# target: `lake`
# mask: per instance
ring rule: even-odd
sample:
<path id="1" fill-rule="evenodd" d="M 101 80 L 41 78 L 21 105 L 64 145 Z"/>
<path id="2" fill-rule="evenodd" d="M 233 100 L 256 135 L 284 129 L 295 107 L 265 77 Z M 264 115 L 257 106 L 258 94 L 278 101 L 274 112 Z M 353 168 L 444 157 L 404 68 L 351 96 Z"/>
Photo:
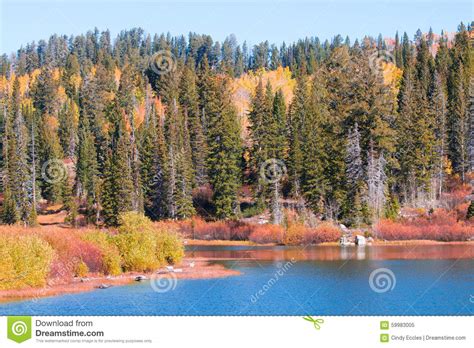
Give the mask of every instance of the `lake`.
<path id="1" fill-rule="evenodd" d="M 240 271 L 242 275 L 215 279 L 178 280 L 169 291 L 157 293 L 148 281 L 77 294 L 70 294 L 54 297 L 0 304 L 0 315 L 263 315 L 472 315 L 474 311 L 474 252 L 472 244 L 438 244 L 436 245 L 344 247 L 334 246 L 313 246 L 305 248 L 275 246 L 191 246 L 187 247 L 187 257 L 202 257 Z"/>

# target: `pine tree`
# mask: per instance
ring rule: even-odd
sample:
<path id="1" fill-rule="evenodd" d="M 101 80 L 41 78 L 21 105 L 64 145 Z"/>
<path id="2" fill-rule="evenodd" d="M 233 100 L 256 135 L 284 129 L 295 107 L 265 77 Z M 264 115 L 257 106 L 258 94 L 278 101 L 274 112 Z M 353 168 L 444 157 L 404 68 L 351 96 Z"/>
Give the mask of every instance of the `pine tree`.
<path id="1" fill-rule="evenodd" d="M 195 181 L 198 186 L 201 186 L 205 184 L 207 180 L 206 175 L 206 167 L 205 163 L 207 154 L 207 146 L 204 134 L 199 111 L 199 98 L 197 88 L 196 77 L 194 69 L 194 61 L 191 57 L 187 62 L 182 75 L 180 85 L 180 92 L 179 103 L 183 109 L 183 113 L 187 121 L 189 128 L 191 152 L 192 154 L 192 161 L 195 174 Z"/>
<path id="2" fill-rule="evenodd" d="M 305 111 L 304 117 L 301 121 L 301 152 L 302 156 L 301 173 L 301 192 L 309 206 L 315 212 L 321 214 L 325 214 L 324 205 L 325 197 L 331 189 L 327 186 L 329 183 L 324 172 L 329 160 L 326 153 L 326 135 L 323 128 L 328 124 L 329 115 L 325 103 L 325 99 L 327 95 L 322 79 L 321 75 L 317 74 L 314 78 L 311 89 L 306 101 L 301 101 L 303 107 Z"/>
<path id="3" fill-rule="evenodd" d="M 168 170 L 167 165 L 168 161 L 162 121 L 154 104 L 147 115 L 141 129 L 140 142 L 140 155 L 142 186 L 144 197 L 144 204 L 145 214 L 152 219 L 156 220 L 164 218 L 168 216 L 168 209 L 169 203 L 167 200 Z"/>
<path id="4" fill-rule="evenodd" d="M 95 141 L 93 134 L 90 128 L 88 117 L 82 113 L 79 118 L 78 135 L 78 146 L 76 150 L 77 152 L 75 192 L 76 196 L 80 199 L 84 199 L 86 202 L 87 217 L 91 218 L 95 215 L 97 224 L 100 213 L 100 193 L 99 195 L 100 180 L 98 170 L 97 156 L 96 152 Z"/>
<path id="5" fill-rule="evenodd" d="M 10 104 L 11 107 L 6 124 L 6 159 L 7 163 L 6 168 L 6 174 L 7 178 L 5 186 L 5 205 L 3 215 L 3 221 L 7 223 L 13 223 L 20 221 L 26 224 L 31 221 L 30 216 L 32 209 L 32 191 L 33 185 L 31 181 L 31 176 L 30 167 L 28 161 L 28 130 L 26 126 L 22 111 L 19 86 L 19 80 L 15 79 L 13 83 L 13 89 Z"/>
<path id="6" fill-rule="evenodd" d="M 448 131 L 449 155 L 454 171 L 459 174 L 464 183 L 469 164 L 468 148 L 469 126 L 469 118 L 467 100 L 463 78 L 464 75 L 463 66 L 460 60 L 456 60 L 453 65 L 450 76 L 449 87 L 449 99 Z"/>
<path id="7" fill-rule="evenodd" d="M 249 121 L 250 123 L 249 130 L 251 142 L 250 156 L 251 154 L 250 165 L 254 178 L 256 178 L 258 174 L 260 165 L 267 159 L 266 156 L 264 146 L 264 134 L 265 130 L 264 120 L 271 118 L 271 111 L 268 104 L 262 80 L 260 79 L 256 87 L 254 95 L 251 102 L 251 109 L 249 115 Z"/>
<path id="8" fill-rule="evenodd" d="M 353 224 L 358 225 L 361 223 L 363 210 L 362 204 L 365 197 L 363 190 L 364 190 L 364 171 L 361 153 L 360 140 L 360 135 L 357 122 L 353 129 L 349 130 L 346 148 L 346 172 L 348 192 L 347 203 L 349 212 L 348 217 Z"/>
<path id="9" fill-rule="evenodd" d="M 435 71 L 430 91 L 430 111 L 434 119 L 434 123 L 435 143 L 434 148 L 435 154 L 433 170 L 434 170 L 433 177 L 436 178 L 436 185 L 435 187 L 437 198 L 439 198 L 443 192 L 444 178 L 445 180 L 447 145 L 447 102 L 443 84 L 439 73 Z"/>
<path id="10" fill-rule="evenodd" d="M 289 155 L 288 162 L 290 183 L 291 185 L 293 194 L 297 197 L 301 194 L 300 190 L 301 184 L 301 178 L 303 170 L 303 166 L 304 160 L 302 147 L 305 141 L 303 137 L 304 124 L 305 120 L 306 108 L 308 101 L 308 91 L 306 79 L 302 76 L 297 80 L 297 84 L 293 101 L 290 106 L 288 120 L 289 137 L 288 141 L 289 145 Z"/>
<path id="11" fill-rule="evenodd" d="M 195 212 L 192 202 L 192 186 L 193 174 L 191 156 L 191 150 L 187 125 L 187 121 L 178 107 L 176 100 L 173 100 L 171 105 L 168 107 L 165 120 L 165 129 L 168 148 L 168 165 L 169 181 L 168 190 L 169 213 L 171 218 L 184 218 L 192 216 Z"/>
<path id="12" fill-rule="evenodd" d="M 43 197 L 50 202 L 55 203 L 62 203 L 64 185 L 67 179 L 67 170 L 63 163 L 63 155 L 57 132 L 53 125 L 54 119 L 48 116 L 43 116 L 40 121 L 39 130 L 39 163 L 41 170 L 41 177 L 39 178 L 41 191 Z"/>
<path id="13" fill-rule="evenodd" d="M 276 159 L 280 162 L 274 162 L 274 165 L 279 164 L 279 165 L 284 164 L 286 159 L 287 145 L 286 122 L 286 106 L 283 94 L 281 90 L 279 90 L 274 94 L 272 109 L 272 116 L 267 125 L 267 131 L 268 143 L 267 156 L 270 158 Z M 283 212 L 280 202 L 280 198 L 282 194 L 281 189 L 282 191 L 284 177 L 276 178 L 270 186 L 270 206 L 274 225 L 283 223 Z M 276 170 L 283 170 L 282 168 L 274 168 L 272 172 L 276 173 Z M 284 171 L 280 173 L 285 175 Z"/>
<path id="14" fill-rule="evenodd" d="M 111 139 L 111 146 L 107 153 L 104 171 L 104 179 L 102 191 L 103 215 L 105 223 L 110 226 L 117 226 L 119 214 L 125 212 L 133 210 L 133 204 L 134 186 L 130 161 L 130 145 L 129 136 L 125 130 L 125 123 L 117 105 L 115 105 L 110 109 L 109 113 L 113 113 L 110 117 L 114 117 L 116 121 Z"/>
<path id="15" fill-rule="evenodd" d="M 127 119 L 127 123 L 130 129 L 129 135 L 130 149 L 130 157 L 129 161 L 133 184 L 132 207 L 133 211 L 143 211 L 143 199 L 140 174 L 140 168 L 139 157 L 140 159 L 136 138 L 136 132 L 134 112 L 137 103 L 136 98 L 135 74 L 131 67 L 126 65 L 120 79 L 120 86 L 118 92 L 118 100 L 120 104 L 120 107 Z"/>
<path id="16" fill-rule="evenodd" d="M 59 139 L 62 149 L 64 155 L 69 158 L 74 158 L 78 141 L 77 136 L 77 131 L 78 111 L 77 106 L 72 100 L 68 100 L 63 106 L 58 116 L 59 125 L 58 129 L 58 133 Z"/>
<path id="17" fill-rule="evenodd" d="M 239 158 L 241 154 L 241 146 L 240 131 L 235 108 L 231 99 L 228 82 L 226 79 L 219 76 L 212 77 L 209 85 L 207 110 L 208 124 L 207 136 L 209 152 L 207 160 L 209 180 L 214 192 L 213 199 L 216 217 L 223 219 L 230 218 L 236 215 L 239 209 L 237 198 L 237 190 L 239 186 Z"/>

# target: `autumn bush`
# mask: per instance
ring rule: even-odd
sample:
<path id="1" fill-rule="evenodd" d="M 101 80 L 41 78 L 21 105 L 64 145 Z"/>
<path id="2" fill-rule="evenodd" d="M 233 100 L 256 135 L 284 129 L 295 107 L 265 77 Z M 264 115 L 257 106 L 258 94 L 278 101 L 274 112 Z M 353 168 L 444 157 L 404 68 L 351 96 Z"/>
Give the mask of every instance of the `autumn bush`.
<path id="1" fill-rule="evenodd" d="M 285 233 L 284 240 L 284 244 L 291 245 L 299 245 L 303 244 L 304 240 L 305 232 L 306 234 L 307 229 L 304 225 L 297 223 L 291 223 L 287 228 Z"/>
<path id="2" fill-rule="evenodd" d="M 374 228 L 377 237 L 389 240 L 412 240 L 419 239 L 443 241 L 465 241 L 474 237 L 474 226 L 469 223 L 457 220 L 455 213 L 449 213 L 443 209 L 439 209 L 428 216 L 424 216 L 409 220 L 392 221 L 390 220 L 381 220 Z"/>
<path id="3" fill-rule="evenodd" d="M 119 275 L 121 272 L 121 259 L 119 251 L 114 241 L 112 236 L 107 232 L 103 231 L 92 230 L 83 234 L 82 238 L 98 247 L 101 253 L 101 257 L 102 263 L 100 271 L 104 274 L 111 275 Z"/>
<path id="4" fill-rule="evenodd" d="M 303 243 L 306 244 L 316 244 L 328 242 L 334 242 L 339 240 L 342 234 L 340 228 L 329 222 L 324 222 L 313 228 L 309 228 L 304 232 Z"/>
<path id="5" fill-rule="evenodd" d="M 174 264 L 179 263 L 184 256 L 184 250 L 182 241 L 180 237 L 176 232 L 167 230 L 158 230 L 156 233 L 156 256 L 160 264 Z"/>
<path id="6" fill-rule="evenodd" d="M 248 240 L 254 225 L 250 225 L 244 222 L 234 220 L 224 221 L 206 221 L 198 217 L 194 217 L 190 219 L 181 221 L 165 221 L 155 222 L 154 225 L 159 229 L 165 228 L 178 231 L 183 237 L 199 240 Z"/>
<path id="7" fill-rule="evenodd" d="M 82 276 L 78 273 L 84 274 L 84 267 L 78 264 L 83 263 L 86 265 L 89 272 L 98 273 L 102 272 L 103 268 L 103 259 L 101 249 L 93 243 L 82 238 L 86 231 L 56 228 L 39 228 L 33 229 L 29 232 L 37 235 L 50 244 L 52 248 L 56 251 L 56 256 L 53 261 L 51 267 L 51 278 L 55 278 L 57 282 L 62 280 L 66 281 L 73 276 Z M 77 272 L 79 268 L 83 272 Z"/>
<path id="8" fill-rule="evenodd" d="M 276 243 L 281 244 L 284 239 L 285 230 L 282 226 L 269 224 L 262 225 L 255 225 L 252 229 L 252 231 L 249 237 L 250 241 L 261 244 L 270 243 Z"/>
<path id="9" fill-rule="evenodd" d="M 123 269 L 126 271 L 151 271 L 161 266 L 166 263 L 175 263 L 180 261 L 184 254 L 183 244 L 176 234 L 166 229 L 157 229 L 151 221 L 142 214 L 134 212 L 128 212 L 120 215 L 118 232 L 114 239 L 120 253 L 122 260 Z"/>
<path id="10" fill-rule="evenodd" d="M 2 234 L 0 237 L 0 289 L 18 289 L 28 287 L 39 287 L 45 285 L 50 271 L 51 262 L 54 256 L 54 252 L 50 245 L 39 237 L 30 235 L 8 234 Z"/>

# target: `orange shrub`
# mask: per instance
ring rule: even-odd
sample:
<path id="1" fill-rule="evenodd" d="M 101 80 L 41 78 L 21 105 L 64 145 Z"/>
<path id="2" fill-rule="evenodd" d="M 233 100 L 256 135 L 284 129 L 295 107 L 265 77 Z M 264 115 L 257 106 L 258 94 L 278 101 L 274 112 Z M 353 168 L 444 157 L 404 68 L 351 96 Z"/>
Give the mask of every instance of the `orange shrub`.
<path id="1" fill-rule="evenodd" d="M 190 238 L 200 240 L 247 240 L 251 231 L 251 226 L 245 223 L 237 221 L 206 221 L 198 217 L 194 217 L 191 219 L 180 221 L 173 221 L 155 222 L 155 226 L 162 228 L 172 228 L 178 231 L 186 238 Z"/>
<path id="2" fill-rule="evenodd" d="M 301 224 L 291 223 L 288 227 L 285 234 L 284 240 L 284 244 L 291 245 L 299 245 L 303 244 L 305 235 L 308 228 Z"/>
<path id="3" fill-rule="evenodd" d="M 269 243 L 282 243 L 284 238 L 284 232 L 285 234 L 284 228 L 278 225 L 267 224 L 263 225 L 256 225 L 254 226 L 250 235 L 249 240 L 253 242 L 262 244 Z"/>
<path id="4" fill-rule="evenodd" d="M 418 218 L 409 221 L 405 220 L 395 222 L 388 220 L 381 220 L 375 227 L 375 231 L 378 237 L 388 240 L 407 240 L 422 239 L 442 241 L 464 241 L 474 237 L 474 226 L 461 221 L 457 221 L 455 214 L 449 213 L 442 209 L 438 209 L 432 215 Z"/>
<path id="5" fill-rule="evenodd" d="M 232 225 L 231 232 L 231 239 L 234 240 L 249 240 L 249 237 L 252 231 L 252 226 L 248 224 L 240 222 L 236 222 Z"/>
<path id="6" fill-rule="evenodd" d="M 334 242 L 339 240 L 342 234 L 340 229 L 332 223 L 324 222 L 314 228 L 309 228 L 305 230 L 304 237 L 304 244 L 317 244 L 327 242 Z"/>

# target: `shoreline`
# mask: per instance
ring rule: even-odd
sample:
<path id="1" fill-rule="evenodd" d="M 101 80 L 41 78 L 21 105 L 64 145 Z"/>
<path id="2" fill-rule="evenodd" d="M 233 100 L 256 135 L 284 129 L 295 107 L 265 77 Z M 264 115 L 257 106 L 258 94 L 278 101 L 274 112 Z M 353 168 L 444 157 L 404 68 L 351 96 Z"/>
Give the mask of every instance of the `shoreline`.
<path id="1" fill-rule="evenodd" d="M 223 240 L 207 240 L 185 239 L 185 246 L 254 246 L 256 247 L 275 246 L 296 247 L 300 245 L 289 245 L 273 243 L 260 244 L 245 240 L 241 241 Z M 432 240 L 375 240 L 372 242 L 367 244 L 367 246 L 376 245 L 376 246 L 385 245 L 389 246 L 390 245 L 399 246 L 408 245 L 412 246 L 419 245 L 472 245 L 474 248 L 474 240 L 470 241 L 448 241 L 448 242 Z M 318 244 L 314 244 L 314 246 L 340 246 L 339 242 L 325 242 Z"/>
<path id="2" fill-rule="evenodd" d="M 130 272 L 124 273 L 118 276 L 109 276 L 98 274 L 90 274 L 89 277 L 77 278 L 73 278 L 70 282 L 62 283 L 54 283 L 54 279 L 49 279 L 49 284 L 42 288 L 28 288 L 16 290 L 0 290 L 0 305 L 16 301 L 31 300 L 36 300 L 42 298 L 78 293 L 96 290 L 108 290 L 99 288 L 103 285 L 110 287 L 129 285 L 136 282 L 135 278 L 140 275 L 145 276 L 147 280 L 168 278 L 183 279 L 206 279 L 221 278 L 240 275 L 239 271 L 230 269 L 214 262 L 227 260 L 227 258 L 201 257 L 185 257 L 181 263 L 174 268 L 177 269 L 181 268 L 183 272 L 166 272 L 164 268 L 154 272 L 143 273 L 135 272 Z M 380 246 L 432 246 L 465 245 L 474 246 L 474 241 L 460 241 L 446 242 L 430 240 L 406 240 L 386 241 L 376 240 L 371 243 L 363 247 Z M 208 240 L 191 240 L 187 239 L 184 246 L 231 246 L 266 247 L 283 246 L 275 243 L 259 244 L 248 241 Z M 339 246 L 339 242 L 328 242 L 315 245 L 321 248 Z M 190 263 L 194 263 L 194 267 L 191 267 Z"/>
<path id="3" fill-rule="evenodd" d="M 239 271 L 226 268 L 221 265 L 213 263 L 213 260 L 202 258 L 184 258 L 181 264 L 177 265 L 175 269 L 182 269 L 182 272 L 156 273 L 159 272 L 165 272 L 163 268 L 158 271 L 146 273 L 132 272 L 124 273 L 118 276 L 110 276 L 94 274 L 89 277 L 77 278 L 73 278 L 70 283 L 47 285 L 42 288 L 30 288 L 15 290 L 0 290 L 0 304 L 4 304 L 17 301 L 28 300 L 36 300 L 42 298 L 98 290 L 107 291 L 99 287 L 103 285 L 109 286 L 108 289 L 117 286 L 122 286 L 132 284 L 136 281 L 136 276 L 145 276 L 147 280 L 161 279 L 206 279 L 221 278 L 240 275 Z M 194 267 L 189 266 L 191 262 L 194 262 Z M 54 281 L 50 280 L 51 284 Z"/>

